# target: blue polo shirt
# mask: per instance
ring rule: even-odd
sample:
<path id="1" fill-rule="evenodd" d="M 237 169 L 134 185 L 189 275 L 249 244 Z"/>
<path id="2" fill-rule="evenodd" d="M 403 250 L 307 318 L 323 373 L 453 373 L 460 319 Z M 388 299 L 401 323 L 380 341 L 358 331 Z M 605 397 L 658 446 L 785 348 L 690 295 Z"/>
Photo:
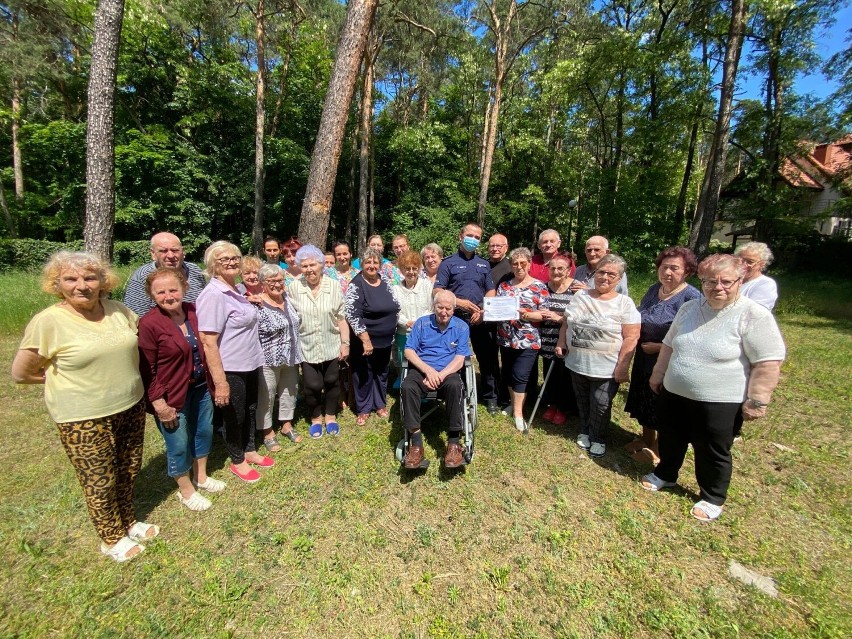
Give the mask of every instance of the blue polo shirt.
<path id="1" fill-rule="evenodd" d="M 458 355 L 466 357 L 471 355 L 469 344 L 469 328 L 467 324 L 455 316 L 451 317 L 445 330 L 441 331 L 437 325 L 435 313 L 418 318 L 413 325 L 406 342 L 406 348 L 414 350 L 423 362 L 440 372 Z"/>
<path id="2" fill-rule="evenodd" d="M 495 290 L 490 263 L 475 254 L 468 259 L 460 249 L 456 254 L 445 259 L 440 264 L 434 285 L 436 289 L 441 288 L 451 291 L 459 298 L 469 301 L 481 307 L 486 293 Z"/>

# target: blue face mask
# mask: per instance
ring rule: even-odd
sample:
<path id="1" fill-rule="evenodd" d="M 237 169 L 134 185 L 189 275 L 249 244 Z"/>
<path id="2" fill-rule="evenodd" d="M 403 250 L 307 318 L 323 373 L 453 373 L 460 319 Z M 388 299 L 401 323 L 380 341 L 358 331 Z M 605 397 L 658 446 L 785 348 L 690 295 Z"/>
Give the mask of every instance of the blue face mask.
<path id="1" fill-rule="evenodd" d="M 470 252 L 474 252 L 478 247 L 481 242 L 477 239 L 470 237 L 464 237 L 462 243 L 464 250 Z"/>

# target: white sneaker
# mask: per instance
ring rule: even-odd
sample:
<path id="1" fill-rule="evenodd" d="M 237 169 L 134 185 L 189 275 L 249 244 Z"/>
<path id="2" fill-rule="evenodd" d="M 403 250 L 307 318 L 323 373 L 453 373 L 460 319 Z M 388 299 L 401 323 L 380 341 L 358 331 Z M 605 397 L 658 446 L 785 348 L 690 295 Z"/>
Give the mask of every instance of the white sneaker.
<path id="1" fill-rule="evenodd" d="M 577 446 L 585 450 L 589 450 L 591 445 L 590 443 L 589 436 L 585 434 L 581 434 L 577 436 L 576 441 Z"/>
<path id="2" fill-rule="evenodd" d="M 525 432 L 529 429 L 522 417 L 514 417 L 514 421 L 515 427 L 519 432 Z"/>
<path id="3" fill-rule="evenodd" d="M 211 493 L 215 493 L 224 491 L 227 485 L 224 481 L 219 480 L 212 477 L 208 476 L 206 481 L 202 483 L 196 483 L 195 486 L 206 491 Z"/>
<path id="4" fill-rule="evenodd" d="M 606 450 L 605 444 L 595 442 L 590 444 L 589 451 L 589 455 L 593 457 L 600 457 L 604 455 Z"/>

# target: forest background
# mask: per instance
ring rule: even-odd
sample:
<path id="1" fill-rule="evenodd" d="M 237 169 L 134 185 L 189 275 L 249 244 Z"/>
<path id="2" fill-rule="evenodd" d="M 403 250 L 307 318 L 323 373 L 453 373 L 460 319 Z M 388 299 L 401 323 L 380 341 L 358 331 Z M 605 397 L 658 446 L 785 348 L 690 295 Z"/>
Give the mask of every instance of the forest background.
<path id="1" fill-rule="evenodd" d="M 687 241 L 714 135 L 721 67 L 731 30 L 731 3 L 702 0 L 553 1 L 486 0 L 459 2 L 397 0 L 382 2 L 375 14 L 350 109 L 327 235 L 360 243 L 370 233 L 408 232 L 415 247 L 433 240 L 450 249 L 464 220 L 482 218 L 487 233 L 503 231 L 513 244 L 533 244 L 537 231 L 554 226 L 576 251 L 593 232 L 610 236 L 632 265 L 647 265 L 662 246 Z M 119 53 L 116 104 L 116 241 L 140 240 L 163 228 L 179 234 L 193 258 L 213 239 L 227 238 L 250 249 L 253 225 L 282 238 L 297 232 L 313 149 L 346 7 L 335 0 L 166 0 L 126 0 Z M 10 0 L 0 3 L 0 124 L 0 198 L 4 237 L 69 242 L 82 238 L 85 215 L 87 89 L 95 3 L 83 0 Z M 841 138 L 852 126 L 852 50 L 847 46 L 827 60 L 820 55 L 819 41 L 848 3 L 838 0 L 745 2 L 745 51 L 739 65 L 739 82 L 761 86 L 761 96 L 735 94 L 727 174 L 741 177 L 738 206 L 722 206 L 722 214 L 735 222 L 794 220 L 799 195 L 777 177 L 779 160 L 808 149 L 801 142 L 828 142 Z M 816 72 L 836 81 L 836 91 L 822 98 L 794 91 L 796 79 Z M 823 240 L 804 234 L 795 239 L 799 249 Z M 145 259 L 137 245 L 123 260 Z M 486 152 L 493 135 L 493 159 Z"/>

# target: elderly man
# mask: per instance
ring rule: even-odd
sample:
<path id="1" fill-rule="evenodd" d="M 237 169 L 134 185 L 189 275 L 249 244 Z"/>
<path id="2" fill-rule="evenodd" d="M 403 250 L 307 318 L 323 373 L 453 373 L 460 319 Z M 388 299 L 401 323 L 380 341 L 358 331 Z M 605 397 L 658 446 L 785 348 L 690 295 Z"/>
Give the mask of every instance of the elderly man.
<path id="1" fill-rule="evenodd" d="M 592 236 L 586 241 L 584 253 L 588 264 L 577 267 L 574 277 L 574 282 L 570 285 L 570 290 L 575 292 L 584 289 L 595 288 L 594 275 L 598 264 L 603 257 L 611 252 L 607 238 L 600 236 Z M 625 272 L 614 289 L 619 293 L 628 295 L 628 289 L 627 276 Z"/>
<path id="2" fill-rule="evenodd" d="M 510 261 L 506 257 L 508 250 L 508 240 L 506 236 L 501 234 L 493 234 L 488 241 L 488 251 L 489 257 L 488 261 L 491 268 L 491 273 L 494 284 L 498 286 L 502 281 L 513 278 L 513 274 Z"/>
<path id="3" fill-rule="evenodd" d="M 185 262 L 183 249 L 180 239 L 176 236 L 167 232 L 156 233 L 151 239 L 150 244 L 151 257 L 153 261 L 142 266 L 135 271 L 128 280 L 125 292 L 124 303 L 140 317 L 144 315 L 155 305 L 145 292 L 145 281 L 147 276 L 156 269 L 165 267 L 182 269 L 190 287 L 183 299 L 187 302 L 194 302 L 205 286 L 206 281 L 200 269 L 194 264 Z"/>
<path id="4" fill-rule="evenodd" d="M 561 239 L 558 232 L 553 229 L 548 229 L 541 232 L 538 239 L 537 246 L 541 252 L 533 257 L 529 269 L 529 275 L 534 278 L 546 284 L 549 280 L 549 264 L 552 258 L 558 255 L 563 255 L 568 257 L 570 261 L 570 267 L 569 276 L 573 276 L 575 270 L 575 266 L 570 256 L 566 253 L 561 253 L 559 249 L 561 245 Z"/>
<path id="5" fill-rule="evenodd" d="M 415 321 L 406 343 L 405 356 L 410 365 L 409 371 L 401 387 L 401 400 L 403 404 L 404 427 L 409 433 L 409 448 L 404 460 L 405 469 L 416 469 L 420 467 L 424 457 L 423 438 L 420 425 L 421 400 L 428 392 L 435 391 L 445 402 L 449 414 L 448 441 L 444 462 L 445 468 L 457 468 L 464 463 L 460 440 L 464 426 L 464 383 L 458 372 L 463 369 L 465 357 L 470 355 L 468 325 L 453 315 L 456 304 L 456 295 L 446 290 L 440 290 L 435 293 L 433 304 L 434 314 L 422 317 Z"/>
<path id="6" fill-rule="evenodd" d="M 493 339 L 489 326 L 482 321 L 482 309 L 484 298 L 494 296 L 496 292 L 489 262 L 476 255 L 482 236 L 482 229 L 478 224 L 468 223 L 462 229 L 459 235 L 460 248 L 458 252 L 442 261 L 434 283 L 434 290 L 445 289 L 456 294 L 456 316 L 468 324 L 472 346 L 478 360 L 480 371 L 480 385 L 478 397 L 486 406 L 490 414 L 497 414 L 497 391 L 498 361 Z"/>

